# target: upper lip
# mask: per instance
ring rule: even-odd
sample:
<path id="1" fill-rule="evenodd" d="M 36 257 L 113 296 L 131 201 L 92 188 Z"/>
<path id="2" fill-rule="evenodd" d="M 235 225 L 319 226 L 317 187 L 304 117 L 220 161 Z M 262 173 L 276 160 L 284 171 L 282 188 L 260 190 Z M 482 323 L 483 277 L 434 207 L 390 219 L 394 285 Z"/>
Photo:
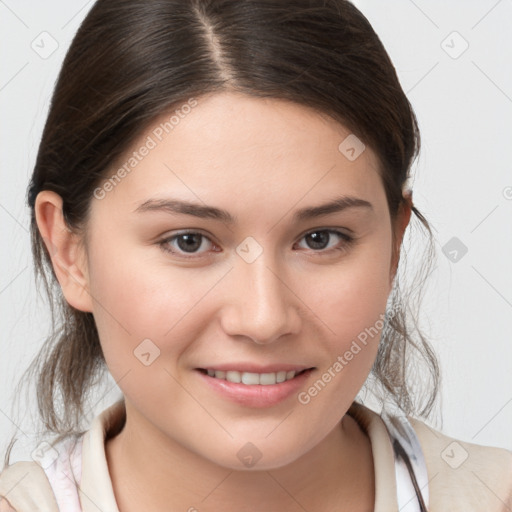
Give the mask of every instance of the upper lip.
<path id="1" fill-rule="evenodd" d="M 257 365 L 253 363 L 225 363 L 221 364 L 213 364 L 199 369 L 207 370 L 230 371 L 237 371 L 241 373 L 245 372 L 256 373 L 276 373 L 280 371 L 295 371 L 296 373 L 313 367 L 305 365 L 299 365 L 279 363 L 263 366 Z"/>

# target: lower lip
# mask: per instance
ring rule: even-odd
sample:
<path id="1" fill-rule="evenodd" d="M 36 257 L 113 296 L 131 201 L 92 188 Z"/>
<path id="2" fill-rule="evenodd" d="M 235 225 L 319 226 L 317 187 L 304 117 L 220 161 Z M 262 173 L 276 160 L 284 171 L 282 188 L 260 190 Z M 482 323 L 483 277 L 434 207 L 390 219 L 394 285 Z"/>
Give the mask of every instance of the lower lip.
<path id="1" fill-rule="evenodd" d="M 212 377 L 196 369 L 196 371 L 206 384 L 226 398 L 241 405 L 258 408 L 262 408 L 272 406 L 277 404 L 294 394 L 298 392 L 305 383 L 314 369 L 307 370 L 301 374 L 296 376 L 292 379 L 283 382 L 270 385 L 248 385 L 240 383 L 233 383 L 223 379 Z"/>

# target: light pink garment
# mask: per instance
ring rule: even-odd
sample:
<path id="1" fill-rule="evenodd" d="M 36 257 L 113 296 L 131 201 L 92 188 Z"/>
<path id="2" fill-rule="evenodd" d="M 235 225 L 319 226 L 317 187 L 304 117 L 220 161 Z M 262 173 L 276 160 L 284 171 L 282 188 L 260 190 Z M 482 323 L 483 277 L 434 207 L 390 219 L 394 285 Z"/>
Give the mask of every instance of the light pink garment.
<path id="1" fill-rule="evenodd" d="M 55 495 L 59 510 L 63 512 L 82 512 L 77 489 L 81 481 L 82 446 L 83 436 L 77 440 L 74 438 L 67 438 L 57 443 L 54 447 L 58 454 L 57 459 L 51 464 L 46 467 L 43 460 L 43 468 L 49 481 Z"/>

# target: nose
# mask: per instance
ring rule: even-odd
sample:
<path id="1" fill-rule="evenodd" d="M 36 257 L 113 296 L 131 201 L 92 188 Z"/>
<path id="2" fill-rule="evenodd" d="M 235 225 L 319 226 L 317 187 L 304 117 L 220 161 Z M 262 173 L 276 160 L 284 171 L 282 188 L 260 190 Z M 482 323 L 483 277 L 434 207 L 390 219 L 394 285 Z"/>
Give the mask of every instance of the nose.
<path id="1" fill-rule="evenodd" d="M 286 335 L 299 333 L 301 318 L 299 312 L 301 301 L 288 283 L 283 271 L 267 258 L 264 251 L 254 262 L 248 263 L 241 259 L 236 262 L 235 267 L 230 273 L 229 282 L 225 285 L 230 287 L 229 291 L 223 288 L 224 307 L 222 311 L 221 323 L 224 330 L 228 335 L 248 338 L 258 344 L 269 344 Z"/>

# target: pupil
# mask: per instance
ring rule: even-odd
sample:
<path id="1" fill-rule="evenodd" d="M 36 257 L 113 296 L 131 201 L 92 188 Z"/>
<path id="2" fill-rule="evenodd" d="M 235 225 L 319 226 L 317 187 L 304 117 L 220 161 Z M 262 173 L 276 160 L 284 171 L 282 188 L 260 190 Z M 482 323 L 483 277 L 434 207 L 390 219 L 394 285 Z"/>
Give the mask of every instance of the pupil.
<path id="1" fill-rule="evenodd" d="M 313 242 L 313 248 L 320 249 L 324 248 L 327 244 L 328 243 L 329 233 L 328 233 L 324 231 L 319 231 L 321 232 L 315 232 L 308 235 L 308 236 Z M 319 244 L 321 246 L 315 246 L 315 244 Z"/>
<path id="2" fill-rule="evenodd" d="M 201 244 L 200 239 L 201 235 L 189 234 L 183 234 L 178 239 L 178 245 L 180 248 L 182 250 L 190 252 L 193 252 L 199 248 Z M 185 244 L 180 242 L 185 241 Z M 196 240 L 194 243 L 194 238 Z"/>

